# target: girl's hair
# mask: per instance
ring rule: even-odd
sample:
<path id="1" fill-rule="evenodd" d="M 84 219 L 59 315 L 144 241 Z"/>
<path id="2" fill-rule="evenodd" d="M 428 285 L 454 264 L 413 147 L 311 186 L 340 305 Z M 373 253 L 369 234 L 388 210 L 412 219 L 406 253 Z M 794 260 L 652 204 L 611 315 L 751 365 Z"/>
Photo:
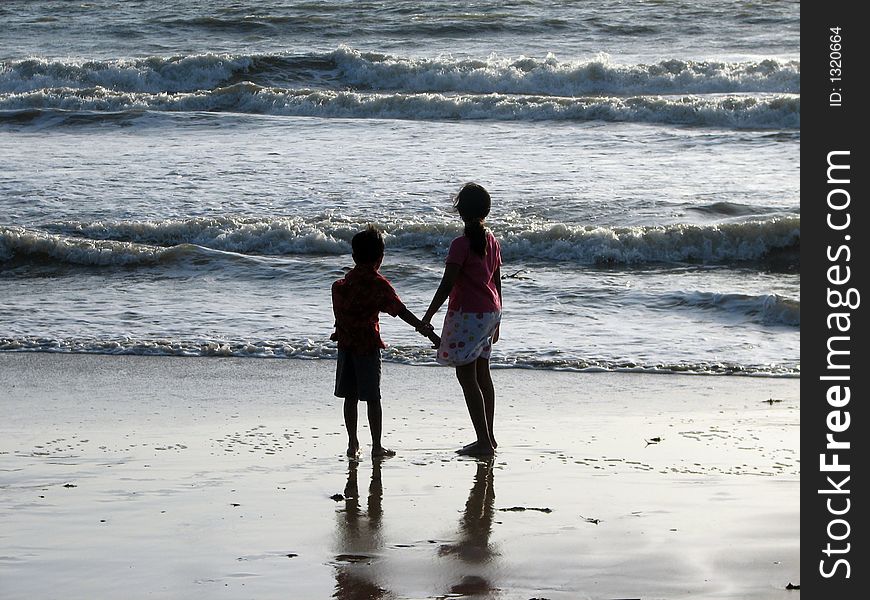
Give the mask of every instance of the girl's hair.
<path id="1" fill-rule="evenodd" d="M 454 199 L 454 207 L 459 213 L 465 224 L 464 234 L 470 239 L 470 245 L 472 250 L 481 257 L 485 256 L 487 244 L 486 230 L 482 222 L 490 212 L 491 200 L 489 193 L 480 185 L 476 183 L 465 183 Z"/>

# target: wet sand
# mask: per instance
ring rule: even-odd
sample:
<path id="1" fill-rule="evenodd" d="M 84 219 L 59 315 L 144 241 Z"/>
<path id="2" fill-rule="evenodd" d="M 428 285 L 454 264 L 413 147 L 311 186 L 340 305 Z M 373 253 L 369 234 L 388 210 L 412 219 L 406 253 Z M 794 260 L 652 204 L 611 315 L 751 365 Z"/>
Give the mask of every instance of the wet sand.
<path id="1" fill-rule="evenodd" d="M 498 453 L 492 461 L 459 458 L 452 452 L 473 437 L 456 381 L 448 369 L 384 364 L 384 442 L 399 455 L 379 462 L 366 457 L 368 429 L 361 424 L 362 463 L 347 462 L 340 403 L 331 393 L 334 362 L 324 361 L 0 353 L 0 596 L 5 600 L 42 598 L 295 598 L 308 599 L 433 598 L 566 599 L 665 598 L 756 599 L 800 597 L 786 585 L 799 583 L 799 383 L 796 379 L 496 370 Z"/>

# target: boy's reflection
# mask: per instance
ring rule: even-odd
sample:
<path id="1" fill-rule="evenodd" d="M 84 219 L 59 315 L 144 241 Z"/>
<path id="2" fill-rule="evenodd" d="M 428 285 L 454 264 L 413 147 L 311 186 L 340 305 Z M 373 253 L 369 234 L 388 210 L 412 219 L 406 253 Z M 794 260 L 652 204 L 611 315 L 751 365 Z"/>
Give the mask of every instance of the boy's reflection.
<path id="1" fill-rule="evenodd" d="M 383 546 L 381 531 L 383 487 L 381 477 L 381 459 L 372 458 L 372 473 L 365 513 L 361 513 L 357 479 L 358 462 L 349 460 L 348 477 L 344 492 L 345 502 L 345 509 L 337 514 L 344 516 L 338 520 L 338 546 L 340 554 L 336 555 L 336 583 L 334 597 L 340 600 L 377 600 L 389 597 L 390 593 L 375 582 L 376 574 L 373 564 L 377 561 L 377 553 Z"/>
<path id="2" fill-rule="evenodd" d="M 460 570 L 456 570 L 459 581 L 451 586 L 450 592 L 455 594 L 470 595 L 482 594 L 496 590 L 487 575 L 489 563 L 498 554 L 489 541 L 492 527 L 494 508 L 494 480 L 493 457 L 478 459 L 474 481 L 459 526 L 459 540 L 454 544 L 442 545 L 439 549 L 439 556 L 456 556 L 461 562 Z"/>

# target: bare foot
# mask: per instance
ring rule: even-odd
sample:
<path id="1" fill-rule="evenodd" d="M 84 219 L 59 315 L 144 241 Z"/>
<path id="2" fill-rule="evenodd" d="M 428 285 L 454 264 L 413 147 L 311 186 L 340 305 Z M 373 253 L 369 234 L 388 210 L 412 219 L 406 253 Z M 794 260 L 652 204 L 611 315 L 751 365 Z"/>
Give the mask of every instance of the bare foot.
<path id="1" fill-rule="evenodd" d="M 478 445 L 478 441 L 474 441 L 463 446 L 460 450 L 456 450 L 457 453 L 461 452 L 460 451 L 468 449 Z M 496 441 L 493 438 L 492 443 L 492 447 L 493 449 L 497 449 L 498 445 Z"/>
<path id="2" fill-rule="evenodd" d="M 354 460 L 358 460 L 360 457 L 360 452 L 359 447 L 349 446 L 346 452 L 346 456 Z"/>
<path id="3" fill-rule="evenodd" d="M 491 446 L 485 446 L 475 442 L 456 451 L 457 454 L 464 456 L 493 456 L 495 449 Z"/>
<path id="4" fill-rule="evenodd" d="M 392 457 L 396 455 L 396 451 L 382 447 L 372 448 L 372 454 L 371 452 L 373 458 L 383 458 Z"/>

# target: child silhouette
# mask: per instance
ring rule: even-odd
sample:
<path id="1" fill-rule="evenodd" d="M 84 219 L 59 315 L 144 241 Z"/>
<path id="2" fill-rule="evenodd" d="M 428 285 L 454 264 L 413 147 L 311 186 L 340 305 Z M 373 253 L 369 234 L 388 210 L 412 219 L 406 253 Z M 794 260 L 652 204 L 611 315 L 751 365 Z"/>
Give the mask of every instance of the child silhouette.
<path id="1" fill-rule="evenodd" d="M 385 312 L 408 323 L 438 347 L 440 339 L 434 332 L 407 309 L 388 280 L 379 273 L 385 247 L 383 236 L 374 226 L 370 225 L 352 238 L 352 256 L 356 266 L 343 277 L 332 284 L 332 301 L 335 318 L 335 331 L 331 337 L 338 344 L 335 396 L 344 398 L 344 416 L 348 437 L 347 457 L 358 458 L 360 446 L 357 435 L 358 401 L 367 402 L 367 414 L 372 440 L 372 457 L 392 456 L 396 453 L 381 444 L 382 416 L 380 385 L 381 371 L 380 350 L 386 347 L 380 336 L 378 313 Z"/>
<path id="2" fill-rule="evenodd" d="M 449 303 L 437 356 L 439 364 L 454 366 L 463 392 L 477 439 L 456 452 L 464 455 L 491 456 L 497 446 L 493 430 L 495 395 L 489 364 L 492 346 L 498 339 L 502 305 L 500 245 L 492 233 L 485 228 L 484 221 L 491 208 L 490 194 L 477 183 L 466 183 L 454 199 L 454 206 L 465 224 L 464 233 L 452 241 L 446 260 L 445 270 L 440 284 L 422 321 L 427 325 L 449 296 Z"/>

